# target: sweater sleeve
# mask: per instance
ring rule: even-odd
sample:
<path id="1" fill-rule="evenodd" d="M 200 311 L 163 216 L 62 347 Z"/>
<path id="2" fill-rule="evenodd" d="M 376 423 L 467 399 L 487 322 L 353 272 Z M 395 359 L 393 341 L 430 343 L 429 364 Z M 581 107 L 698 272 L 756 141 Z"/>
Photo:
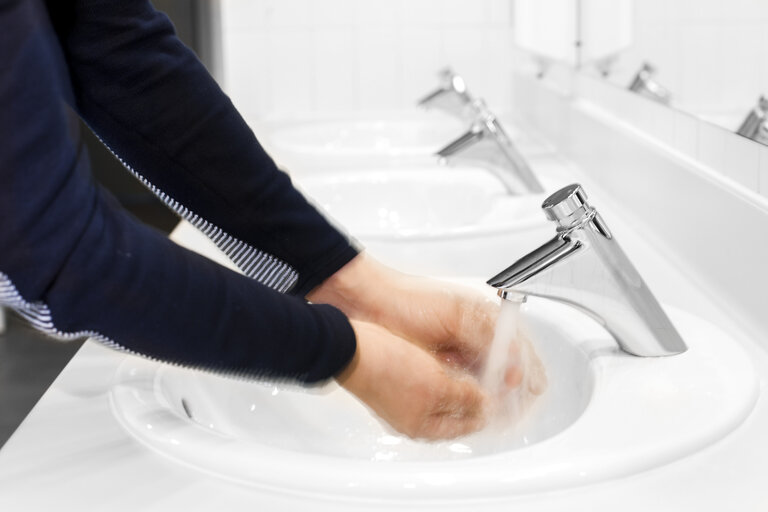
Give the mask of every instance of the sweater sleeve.
<path id="1" fill-rule="evenodd" d="M 311 206 L 267 155 L 244 120 L 192 52 L 179 41 L 167 17 L 153 9 L 148 0 L 76 0 L 73 8 L 62 7 L 69 3 L 56 0 L 49 4 L 73 82 L 77 110 L 99 137 L 138 178 L 174 210 L 208 235 L 245 274 L 275 289 L 302 297 L 358 253 L 349 240 Z"/>
<path id="2" fill-rule="evenodd" d="M 157 359 L 247 377 L 280 377 L 312 382 L 331 377 L 347 364 L 355 350 L 355 335 L 345 315 L 331 306 L 307 304 L 301 297 L 277 292 L 274 278 L 271 287 L 229 270 L 172 243 L 161 234 L 135 221 L 90 181 L 87 155 L 82 149 L 72 104 L 137 169 L 169 186 L 167 193 L 191 212 L 213 216 L 209 222 L 240 244 L 241 253 L 261 242 L 269 251 L 261 263 L 281 259 L 297 273 L 291 288 L 297 296 L 355 254 L 354 249 L 296 194 L 262 151 L 220 91 L 215 95 L 197 67 L 187 79 L 204 81 L 175 95 L 171 89 L 151 92 L 151 81 L 164 82 L 162 75 L 145 82 L 127 77 L 117 93 L 109 86 L 108 71 L 85 88 L 86 75 L 76 73 L 77 59 L 70 66 L 55 34 L 41 0 L 0 0 L 0 131 L 4 138 L 0 151 L 0 304 L 12 307 L 42 331 L 63 339 L 88 335 L 114 346 Z M 122 37 L 115 30 L 89 41 L 93 46 L 133 46 L 153 38 L 151 29 Z M 149 60 L 170 58 L 163 66 L 178 70 L 183 48 L 172 59 L 158 42 L 148 46 Z M 209 111 L 201 105 L 199 123 L 185 113 L 195 101 L 205 104 L 209 92 L 216 107 Z M 242 187 L 252 190 L 253 210 L 240 206 Z M 150 130 L 152 111 L 161 124 Z M 157 132 L 177 127 L 179 136 Z M 324 253 L 302 247 L 315 242 Z M 110 105 L 101 109 L 91 95 Z M 160 96 L 165 95 L 166 110 L 159 108 Z M 137 118 L 120 118 L 133 109 Z M 119 59 L 118 50 L 102 58 Z M 212 149 L 196 147 L 207 145 L 210 130 Z M 216 134 L 218 129 L 229 131 L 220 139 Z M 312 253 L 317 257 L 318 267 L 311 264 Z M 173 141 L 189 147 L 174 149 Z M 138 100 L 146 92 L 149 104 Z M 134 99 L 118 98 L 122 94 L 132 94 Z M 275 266 L 267 275 L 281 272 Z"/>

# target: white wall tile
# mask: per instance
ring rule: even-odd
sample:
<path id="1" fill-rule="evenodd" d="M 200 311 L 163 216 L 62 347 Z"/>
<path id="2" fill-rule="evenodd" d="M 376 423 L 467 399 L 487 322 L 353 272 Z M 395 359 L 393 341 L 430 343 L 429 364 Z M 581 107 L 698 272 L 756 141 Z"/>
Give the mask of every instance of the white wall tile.
<path id="1" fill-rule="evenodd" d="M 264 3 L 259 1 L 245 0 L 220 0 L 220 6 L 222 31 L 225 35 L 232 30 L 252 29 L 265 26 Z"/>
<path id="2" fill-rule="evenodd" d="M 471 93 L 477 97 L 485 97 L 484 89 L 494 68 L 495 63 L 485 55 L 485 42 L 482 32 L 471 28 L 443 27 L 442 32 L 441 59 L 458 73 L 463 76 Z"/>
<path id="3" fill-rule="evenodd" d="M 312 6 L 316 3 L 311 0 L 258 0 L 258 3 L 262 4 L 264 23 L 269 26 L 274 27 L 306 27 L 311 23 Z M 323 0 L 323 3 L 333 1 L 331 0 Z"/>
<path id="4" fill-rule="evenodd" d="M 247 117 L 257 117 L 264 113 L 271 101 L 270 68 L 272 61 L 269 34 L 264 31 L 252 32 L 239 32 L 231 31 L 224 34 L 222 42 L 224 59 L 223 64 L 224 75 L 222 85 L 240 112 Z"/>
<path id="5" fill-rule="evenodd" d="M 358 85 L 359 89 L 360 107 L 365 109 L 403 108 L 404 100 L 402 96 L 402 87 L 403 79 L 401 61 L 402 48 L 398 30 L 394 26 L 380 28 L 374 27 L 358 32 L 357 58 L 359 65 Z"/>
<path id="6" fill-rule="evenodd" d="M 314 62 L 312 48 L 313 38 L 311 33 L 303 29 L 275 31 L 271 33 L 270 46 L 271 51 L 270 56 L 269 77 L 271 84 L 271 101 L 265 114 L 270 115 L 276 113 L 300 113 L 314 110 L 315 85 Z"/>
<path id="7" fill-rule="evenodd" d="M 359 102 L 357 82 L 359 71 L 356 33 L 354 29 L 340 27 L 319 29 L 314 32 L 314 58 L 316 101 L 316 107 L 318 111 L 347 111 L 357 108 Z"/>
<path id="8" fill-rule="evenodd" d="M 413 27 L 404 27 L 401 31 L 401 38 L 403 62 L 402 66 L 403 86 L 403 96 L 405 103 L 414 102 L 435 89 L 439 84 L 437 72 L 446 65 L 441 56 L 441 31 L 437 28 Z"/>
<path id="9" fill-rule="evenodd" d="M 402 4 L 398 2 L 392 2 L 377 0 L 355 0 L 358 5 L 357 10 L 357 21 L 362 25 L 392 25 L 401 22 L 401 14 Z"/>
<path id="10" fill-rule="evenodd" d="M 345 25 L 350 26 L 357 23 L 359 12 L 367 7 L 368 1 L 354 0 L 308 0 L 311 4 L 311 22 L 313 26 L 334 26 Z"/>
<path id="11" fill-rule="evenodd" d="M 483 67 L 478 78 L 476 93 L 486 99 L 488 105 L 494 110 L 500 112 L 508 110 L 511 106 L 512 96 L 510 84 L 512 80 L 512 71 L 515 63 L 510 54 L 511 50 L 514 46 L 512 34 L 507 28 L 499 27 L 497 28 L 489 28 L 483 31 L 483 54 L 487 59 L 487 65 Z"/>
<path id="12" fill-rule="evenodd" d="M 394 4 L 398 4 L 399 11 L 401 14 L 403 23 L 407 25 L 429 25 L 436 26 L 442 23 L 435 14 L 440 10 L 440 0 L 389 0 Z"/>
<path id="13" fill-rule="evenodd" d="M 673 91 L 680 107 L 691 112 L 709 116 L 726 118 L 740 112 L 763 91 L 768 91 L 768 66 L 760 64 L 768 61 L 768 31 L 764 29 L 768 16 L 768 3 L 764 0 L 736 0 L 725 2 L 717 0 L 635 0 L 635 42 L 623 59 L 634 64 L 641 59 L 651 60 L 659 69 L 659 79 Z"/>
<path id="14" fill-rule="evenodd" d="M 486 8 L 486 18 L 489 24 L 507 28 L 512 26 L 512 4 L 513 0 L 483 0 Z"/>
<path id="15" fill-rule="evenodd" d="M 225 88 L 236 103 L 253 115 L 278 115 L 286 109 L 293 113 L 335 110 L 398 108 L 412 105 L 414 100 L 436 85 L 435 72 L 450 64 L 467 79 L 474 94 L 491 99 L 501 110 L 510 95 L 514 48 L 511 43 L 510 0 L 311 0 L 221 0 L 223 23 Z M 268 53 L 258 57 L 267 64 L 254 67 L 252 56 L 242 44 L 252 41 L 257 33 L 266 38 Z"/>
<path id="16" fill-rule="evenodd" d="M 759 70 L 758 86 L 761 94 L 765 94 L 768 95 L 768 66 L 758 66 Z M 768 30 L 762 32 L 762 38 L 758 46 L 760 53 L 758 58 L 758 62 L 768 62 Z"/>
<path id="17" fill-rule="evenodd" d="M 485 7 L 482 3 L 475 0 L 442 0 L 434 3 L 435 7 L 433 15 L 442 24 L 459 26 L 476 25 L 480 25 L 487 22 L 487 11 Z"/>

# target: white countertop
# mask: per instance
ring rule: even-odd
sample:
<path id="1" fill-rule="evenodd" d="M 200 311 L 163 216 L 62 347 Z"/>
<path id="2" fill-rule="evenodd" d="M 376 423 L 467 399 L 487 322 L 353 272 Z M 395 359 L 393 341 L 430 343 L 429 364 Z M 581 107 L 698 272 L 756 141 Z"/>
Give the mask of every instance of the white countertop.
<path id="1" fill-rule="evenodd" d="M 620 211 L 606 204 L 613 233 L 621 233 L 622 245 L 661 300 L 709 319 L 741 341 L 761 377 L 761 392 L 756 408 L 746 422 L 723 439 L 700 452 L 654 470 L 589 486 L 542 494 L 520 495 L 492 501 L 413 502 L 409 503 L 342 501 L 334 497 L 305 497 L 229 482 L 171 461 L 138 443 L 117 424 L 110 409 L 109 391 L 116 368 L 129 356 L 87 341 L 0 452 L 0 510 L 106 510 L 110 511 L 161 510 L 305 510 L 309 504 L 317 511 L 361 510 L 508 510 L 527 511 L 554 510 L 699 510 L 768 510 L 768 402 L 764 394 L 768 367 L 768 355 L 699 287 L 651 248 L 641 235 L 626 229 Z M 215 258 L 222 258 L 201 235 L 183 223 L 171 238 Z M 489 276 L 478 276 L 475 282 L 480 283 Z"/>

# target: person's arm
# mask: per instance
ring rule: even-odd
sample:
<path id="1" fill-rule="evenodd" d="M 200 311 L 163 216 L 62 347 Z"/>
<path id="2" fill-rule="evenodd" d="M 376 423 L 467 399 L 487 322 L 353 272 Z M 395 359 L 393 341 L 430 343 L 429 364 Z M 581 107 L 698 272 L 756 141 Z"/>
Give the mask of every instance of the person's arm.
<path id="1" fill-rule="evenodd" d="M 312 382 L 330 378 L 347 365 L 355 351 L 355 334 L 345 315 L 333 307 L 307 304 L 302 298 L 282 294 L 175 245 L 161 234 L 136 222 L 91 182 L 87 155 L 80 141 L 76 115 L 66 103 L 74 103 L 67 66 L 43 5 L 39 2 L 0 0 L 0 132 L 4 138 L 0 148 L 0 304 L 12 307 L 43 331 L 64 339 L 87 335 L 136 353 L 166 361 L 246 377 L 269 376 Z M 350 249 L 341 236 L 336 234 L 342 253 Z"/>
<path id="2" fill-rule="evenodd" d="M 331 304 L 342 310 L 350 319 L 358 335 L 358 347 L 352 363 L 337 377 L 341 384 L 402 431 L 414 437 L 443 438 L 470 432 L 481 427 L 495 408 L 513 388 L 530 398 L 540 395 L 547 386 L 546 371 L 530 343 L 523 335 L 510 344 L 506 361 L 507 369 L 499 389 L 480 391 L 475 380 L 483 371 L 500 310 L 498 302 L 474 290 L 451 283 L 403 274 L 381 264 L 366 253 L 362 253 L 307 295 L 313 302 Z M 380 364 L 389 358 L 393 364 Z"/>
<path id="3" fill-rule="evenodd" d="M 48 5 L 74 84 L 75 108 L 99 137 L 162 200 L 212 238 L 245 274 L 277 290 L 303 296 L 354 257 L 358 251 L 295 190 L 286 174 L 278 170 L 227 97 L 192 52 L 179 41 L 169 20 L 151 6 L 148 0 L 49 0 Z"/>
<path id="4" fill-rule="evenodd" d="M 304 304 L 302 300 L 277 293 L 180 248 L 121 213 L 86 180 L 88 167 L 73 130 L 65 137 L 73 121 L 62 100 L 73 103 L 105 140 L 175 208 L 192 219 L 205 219 L 203 226 L 237 262 L 242 254 L 259 255 L 242 270 L 248 274 L 254 265 L 267 265 L 251 276 L 300 296 L 352 267 L 356 251 L 295 193 L 283 174 L 275 171 L 232 107 L 204 75 L 201 88 L 189 87 L 202 68 L 192 62 L 193 75 L 176 74 L 188 64 L 186 53 L 168 32 L 169 25 L 144 3 L 84 2 L 61 17 L 54 15 L 76 85 L 74 100 L 63 85 L 70 83 L 65 67 L 38 16 L 16 16 L 12 9 L 0 9 L 0 34 L 9 42 L 0 83 L 0 104 L 15 106 L 0 116 L 0 129 L 14 132 L 0 158 L 0 203 L 13 220 L 0 228 L 1 245 L 15 250 L 0 254 L 0 301 L 15 307 L 48 332 L 59 335 L 94 334 L 136 352 L 172 362 L 247 376 L 269 375 L 312 381 L 334 376 L 397 429 L 417 437 L 452 437 L 478 428 L 484 420 L 485 400 L 475 381 L 454 376 L 409 340 L 363 320 L 347 318 L 333 306 Z M 119 59 L 136 57 L 136 46 L 160 59 L 156 68 L 128 67 Z M 148 105 L 136 104 L 136 95 L 148 91 L 165 91 Z M 94 80 L 98 101 L 87 96 L 82 80 Z M 146 28 L 130 22 L 138 7 L 146 16 Z M 165 80 L 181 88 L 178 95 L 168 100 Z M 27 14 L 40 6 L 35 2 L 15 2 Z M 207 99 L 213 93 L 213 110 L 197 106 Z M 114 72 L 124 80 L 114 85 L 108 79 Z M 83 32 L 66 30 L 74 26 L 86 27 Z"/>
<path id="5" fill-rule="evenodd" d="M 374 264 L 358 252 L 304 200 L 261 148 L 249 128 L 194 55 L 178 41 L 167 18 L 153 10 L 148 1 L 76 0 L 75 21 L 56 23 L 75 84 L 77 109 L 106 143 L 171 204 L 181 203 L 188 218 L 202 218 L 213 227 L 276 259 L 274 275 L 295 275 L 295 281 L 274 277 L 265 284 L 283 283 L 288 292 L 302 297 L 314 290 L 311 300 L 336 306 L 349 316 L 358 342 L 352 363 L 338 377 L 341 383 L 397 428 L 417 437 L 445 437 L 474 430 L 484 421 L 484 396 L 475 382 L 455 378 L 419 347 L 450 363 L 477 368 L 492 333 L 497 306 L 461 293 L 446 292 L 444 286 L 423 285 Z M 346 294 L 343 300 L 325 300 L 319 290 Z M 248 275 L 248 266 L 239 262 L 230 245 L 223 247 Z M 378 300 L 386 285 L 392 296 Z M 281 263 L 291 269 L 283 274 Z M 388 329 L 375 328 L 377 322 Z"/>

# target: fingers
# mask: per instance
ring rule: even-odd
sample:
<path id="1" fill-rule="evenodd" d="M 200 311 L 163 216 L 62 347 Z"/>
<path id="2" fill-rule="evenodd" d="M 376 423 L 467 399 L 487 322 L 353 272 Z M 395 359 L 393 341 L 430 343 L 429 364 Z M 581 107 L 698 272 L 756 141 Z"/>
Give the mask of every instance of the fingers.
<path id="1" fill-rule="evenodd" d="M 529 391 L 535 395 L 541 395 L 546 389 L 548 384 L 548 380 L 545 367 L 540 358 L 532 351 L 532 356 L 529 361 L 529 368 L 530 376 L 528 386 Z"/>
<path id="2" fill-rule="evenodd" d="M 478 430 L 485 424 L 486 399 L 475 380 L 468 376 L 453 376 L 425 351 L 375 325 L 352 321 L 358 340 L 357 351 L 349 366 L 337 378 L 339 383 L 369 406 L 375 413 L 397 430 L 413 438 L 432 439 L 445 439 L 462 435 Z"/>
<path id="3" fill-rule="evenodd" d="M 473 379 L 468 378 L 456 378 L 446 377 L 443 387 L 441 391 L 442 395 L 435 403 L 433 414 L 451 416 L 458 418 L 462 418 L 473 417 L 481 415 L 485 401 L 485 397 L 477 384 Z"/>
<path id="4" fill-rule="evenodd" d="M 532 344 L 526 336 L 520 336 L 517 342 L 510 346 L 508 358 L 508 366 L 505 372 L 504 379 L 504 383 L 509 390 L 516 389 L 522 385 L 525 385 L 525 390 L 535 395 L 539 395 L 543 393 L 547 385 L 547 378 L 545 368 L 541 360 L 538 356 Z"/>
<path id="5" fill-rule="evenodd" d="M 488 348 L 492 339 L 499 308 L 496 303 L 488 300 L 478 294 L 459 293 L 455 290 L 448 291 L 444 290 L 444 294 L 436 296 L 430 303 L 430 313 L 423 322 L 424 329 L 420 332 L 413 330 L 407 333 L 399 333 L 403 338 L 433 354 L 436 359 L 448 367 L 461 370 L 477 376 L 483 367 Z"/>
<path id="6" fill-rule="evenodd" d="M 518 388 L 522 383 L 524 379 L 525 375 L 523 370 L 520 365 L 515 363 L 509 366 L 506 371 L 504 377 L 504 383 L 507 389 L 512 390 Z"/>
<path id="7" fill-rule="evenodd" d="M 411 437 L 434 440 L 454 438 L 474 432 L 482 428 L 487 423 L 487 409 L 488 399 L 473 379 L 467 378 L 455 379 L 445 375 L 444 381 L 439 394 L 437 394 L 432 405 Z"/>
<path id="8" fill-rule="evenodd" d="M 481 416 L 477 416 L 469 418 L 457 418 L 450 415 L 434 415 L 427 418 L 422 427 L 422 431 L 411 437 L 429 440 L 442 440 L 451 439 L 467 435 L 482 429 L 485 425 L 487 420 Z"/>
<path id="9" fill-rule="evenodd" d="M 455 367 L 465 369 L 475 364 L 491 341 L 499 307 L 494 300 L 470 288 L 432 279 L 401 275 L 392 281 L 396 289 L 392 296 L 398 298 L 379 314 L 376 321 L 397 335 L 434 354 L 442 362 Z"/>

